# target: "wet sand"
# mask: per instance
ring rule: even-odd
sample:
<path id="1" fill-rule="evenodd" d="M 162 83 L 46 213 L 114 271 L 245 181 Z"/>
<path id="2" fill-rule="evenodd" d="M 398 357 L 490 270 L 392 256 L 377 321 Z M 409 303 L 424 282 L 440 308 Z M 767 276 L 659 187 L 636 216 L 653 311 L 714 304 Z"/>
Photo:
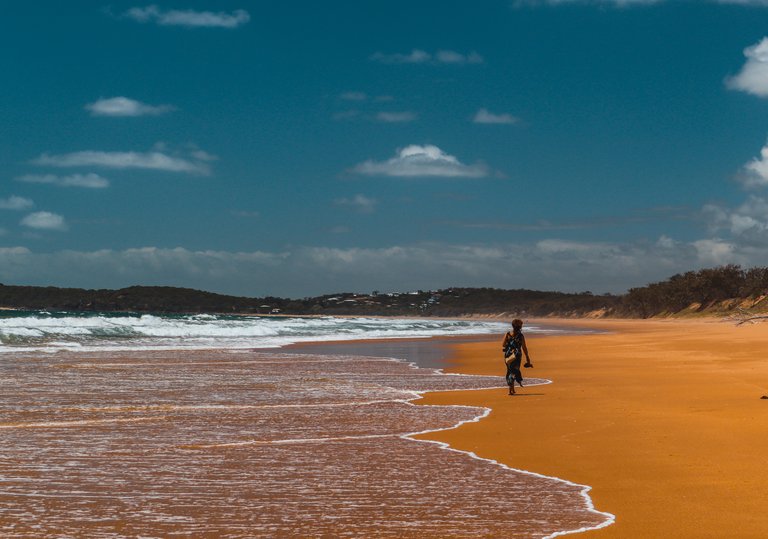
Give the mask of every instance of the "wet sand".
<path id="1" fill-rule="evenodd" d="M 494 410 L 484 421 L 425 436 L 512 466 L 593 486 L 590 495 L 597 509 L 617 515 L 612 526 L 579 535 L 586 538 L 687 538 L 722 537 L 755 538 L 768 536 L 768 401 L 759 397 L 768 394 L 768 323 L 738 326 L 718 320 L 690 321 L 579 321 L 578 326 L 611 330 L 610 334 L 571 336 L 528 336 L 528 345 L 536 368 L 523 373 L 551 379 L 553 384 L 520 389 L 519 396 L 509 397 L 504 389 L 430 394 L 420 403 L 488 406 Z M 501 374 L 500 336 L 491 342 L 455 344 L 452 371 L 476 374 Z"/>
<path id="2" fill-rule="evenodd" d="M 411 435 L 483 420 L 488 409 L 462 406 L 414 406 L 420 392 L 496 388 L 503 384 L 501 376 L 451 376 L 390 359 L 342 355 L 291 354 L 284 351 L 182 351 L 79 353 L 17 353 L 0 357 L 0 536 L 11 538 L 72 537 L 105 538 L 140 537 L 513 537 L 540 538 L 563 531 L 600 526 L 607 518 L 591 509 L 580 485 L 515 470 L 439 444 L 415 441 Z"/>

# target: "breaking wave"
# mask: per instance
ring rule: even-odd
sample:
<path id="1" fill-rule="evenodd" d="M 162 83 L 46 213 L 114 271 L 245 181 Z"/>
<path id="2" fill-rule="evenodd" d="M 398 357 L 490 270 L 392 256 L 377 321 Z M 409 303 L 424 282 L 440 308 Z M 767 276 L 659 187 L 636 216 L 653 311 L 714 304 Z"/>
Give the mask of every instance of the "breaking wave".
<path id="1" fill-rule="evenodd" d="M 135 349 L 139 350 L 235 348 L 276 348 L 295 343 L 368 339 L 419 338 L 501 333 L 507 328 L 506 324 L 496 321 L 356 317 L 352 318 L 330 317 L 272 317 L 198 314 L 186 315 L 28 311 L 5 311 L 0 314 L 0 352 L 43 350 L 47 351 L 64 350 L 96 351 Z M 531 327 L 526 331 L 554 331 Z"/>

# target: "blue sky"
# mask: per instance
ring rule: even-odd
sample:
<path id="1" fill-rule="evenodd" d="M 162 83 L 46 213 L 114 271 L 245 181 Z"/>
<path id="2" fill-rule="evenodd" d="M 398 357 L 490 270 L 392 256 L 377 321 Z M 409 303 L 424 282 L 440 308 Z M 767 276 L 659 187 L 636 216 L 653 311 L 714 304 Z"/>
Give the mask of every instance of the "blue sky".
<path id="1" fill-rule="evenodd" d="M 0 23 L 0 179 L 0 283 L 101 288 L 145 284 L 185 286 L 241 295 L 307 296 L 340 291 L 400 290 L 466 286 L 605 292 L 618 292 L 683 271 L 723 264 L 768 265 L 768 39 L 768 1 L 381 1 L 279 2 L 191 1 L 167 3 L 48 1 L 9 5 Z"/>

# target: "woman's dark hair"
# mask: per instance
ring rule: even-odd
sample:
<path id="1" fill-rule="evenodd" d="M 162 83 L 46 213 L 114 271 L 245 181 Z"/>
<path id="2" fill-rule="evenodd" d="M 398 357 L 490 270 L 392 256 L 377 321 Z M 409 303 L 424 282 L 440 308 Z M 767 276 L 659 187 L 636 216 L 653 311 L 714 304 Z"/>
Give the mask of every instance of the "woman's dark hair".
<path id="1" fill-rule="evenodd" d="M 512 321 L 512 325 L 513 329 L 517 330 L 517 331 L 521 330 L 523 325 L 523 321 L 520 319 L 515 319 Z"/>

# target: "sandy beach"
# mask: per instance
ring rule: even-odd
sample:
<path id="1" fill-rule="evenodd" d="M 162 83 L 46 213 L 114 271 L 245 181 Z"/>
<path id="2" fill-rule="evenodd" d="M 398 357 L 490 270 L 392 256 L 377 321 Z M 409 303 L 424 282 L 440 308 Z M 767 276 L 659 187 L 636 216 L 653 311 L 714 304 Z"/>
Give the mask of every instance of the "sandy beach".
<path id="1" fill-rule="evenodd" d="M 503 390 L 427 394 L 421 404 L 459 404 L 491 407 L 493 411 L 485 420 L 428 436 L 517 468 L 555 476 L 594 487 L 590 494 L 597 509 L 617 515 L 615 525 L 586 533 L 583 537 L 740 537 L 765 537 L 768 533 L 768 490 L 764 487 L 768 471 L 768 401 L 760 398 L 768 393 L 768 323 L 741 326 L 718 320 L 692 321 L 600 321 L 578 321 L 577 326 L 607 330 L 611 333 L 582 336 L 528 336 L 528 344 L 535 367 L 523 375 L 549 378 L 553 384 L 524 388 L 512 398 Z M 489 342 L 460 344 L 453 346 L 453 373 L 501 374 L 500 337 Z"/>
<path id="2" fill-rule="evenodd" d="M 523 371 L 530 381 L 551 382 L 519 388 L 517 396 L 509 397 L 502 383 L 501 335 L 334 342 L 281 349 L 157 350 L 135 349 L 45 354 L 35 351 L 8 354 L 1 363 L 3 455 L 0 533 L 3 537 L 112 536 L 215 536 L 538 537 L 604 525 L 606 517 L 586 507 L 580 485 L 589 485 L 596 510 L 616 515 L 615 524 L 583 534 L 587 537 L 766 537 L 765 448 L 768 414 L 768 367 L 762 360 L 768 345 L 768 323 L 742 326 L 710 319 L 694 321 L 540 321 L 544 327 L 573 325 L 606 333 L 554 336 L 528 331 L 528 345 L 536 368 Z M 433 369 L 447 365 L 446 371 L 488 376 L 440 376 Z M 444 442 L 457 452 L 435 444 L 413 443 L 412 437 Z M 415 366 L 389 358 L 407 357 Z M 470 405 L 433 407 L 418 404 Z"/>

